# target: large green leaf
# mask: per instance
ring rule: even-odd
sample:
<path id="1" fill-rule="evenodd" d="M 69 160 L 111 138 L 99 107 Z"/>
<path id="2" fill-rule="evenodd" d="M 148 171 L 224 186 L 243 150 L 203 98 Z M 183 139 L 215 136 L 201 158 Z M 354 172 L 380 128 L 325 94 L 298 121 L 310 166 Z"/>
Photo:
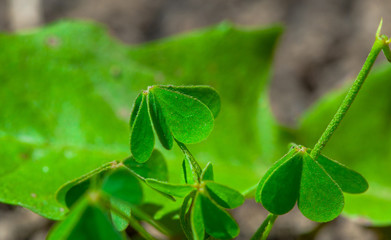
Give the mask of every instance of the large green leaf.
<path id="1" fill-rule="evenodd" d="M 387 66 L 377 70 L 368 77 L 355 101 L 346 116 L 326 147 L 324 153 L 360 173 L 368 180 L 369 188 L 367 192 L 357 195 L 346 194 L 344 212 L 347 216 L 365 218 L 374 224 L 383 225 L 391 223 L 391 183 L 390 179 L 391 159 L 391 149 L 389 148 L 391 137 L 391 126 L 390 122 L 391 116 L 391 100 L 390 96 L 391 86 L 391 68 Z M 346 93 L 347 87 L 328 94 L 324 97 L 305 114 L 301 122 L 300 129 L 297 134 L 300 143 L 309 146 L 313 145 L 334 114 Z"/>
<path id="2" fill-rule="evenodd" d="M 0 152 L 0 202 L 22 205 L 48 218 L 61 219 L 69 209 L 55 199 L 56 190 L 65 183 L 73 181 L 110 162 L 123 159 L 129 156 L 129 120 L 132 103 L 141 91 L 154 84 L 201 85 L 212 85 L 221 95 L 222 107 L 213 132 L 205 142 L 190 147 L 201 163 L 213 162 L 216 181 L 224 183 L 242 191 L 255 184 L 267 165 L 283 153 L 278 147 L 281 133 L 271 114 L 266 88 L 269 77 L 271 60 L 276 41 L 282 28 L 274 27 L 258 30 L 244 30 L 225 24 L 170 39 L 135 47 L 127 47 L 110 38 L 102 27 L 90 23 L 78 22 L 61 22 L 54 25 L 25 34 L 13 35 L 0 35 L 0 44 L 2 51 L 0 55 L 0 141 L 1 145 Z M 180 180 L 182 153 L 176 148 L 172 152 L 163 151 L 168 160 L 168 167 L 173 183 Z M 146 192 L 146 202 L 161 201 L 154 195 Z M 238 176 L 233 182 L 232 176 Z"/>

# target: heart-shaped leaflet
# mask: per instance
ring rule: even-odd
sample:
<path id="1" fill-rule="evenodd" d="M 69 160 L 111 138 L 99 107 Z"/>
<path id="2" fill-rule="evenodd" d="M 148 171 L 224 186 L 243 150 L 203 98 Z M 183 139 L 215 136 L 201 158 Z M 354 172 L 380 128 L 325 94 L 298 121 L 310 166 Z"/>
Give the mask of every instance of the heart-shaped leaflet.
<path id="1" fill-rule="evenodd" d="M 130 145 L 131 151 L 135 159 L 139 162 L 144 162 L 148 160 L 151 155 L 154 145 L 154 134 L 152 129 L 152 125 L 162 145 L 167 149 L 171 149 L 173 145 L 173 138 L 183 143 L 188 144 L 197 143 L 207 138 L 213 129 L 214 119 L 217 115 L 220 109 L 220 100 L 219 96 L 215 90 L 207 86 L 167 86 L 157 85 L 148 88 L 148 90 L 143 92 L 137 97 L 133 107 L 130 120 L 131 132 L 131 141 Z"/>
<path id="2" fill-rule="evenodd" d="M 309 149 L 299 146 L 293 146 L 286 155 L 279 160 L 268 170 L 259 183 L 256 193 L 256 201 L 261 202 L 266 209 L 274 214 L 281 215 L 290 211 L 298 201 L 298 206 L 303 215 L 311 220 L 319 222 L 325 222 L 330 221 L 337 217 L 342 211 L 344 204 L 343 192 L 352 193 L 361 193 L 367 190 L 368 184 L 364 177 L 352 170 L 335 161 L 331 160 L 326 157 L 321 155 L 315 161 L 308 153 Z"/>

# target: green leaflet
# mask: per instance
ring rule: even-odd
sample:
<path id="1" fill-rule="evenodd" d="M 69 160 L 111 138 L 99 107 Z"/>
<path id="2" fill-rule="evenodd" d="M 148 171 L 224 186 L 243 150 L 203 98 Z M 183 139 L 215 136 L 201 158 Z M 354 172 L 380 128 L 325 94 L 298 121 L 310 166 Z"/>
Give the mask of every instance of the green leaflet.
<path id="1" fill-rule="evenodd" d="M 239 233 L 239 228 L 237 224 L 227 212 L 220 208 L 215 204 L 207 197 L 202 194 L 197 195 L 200 199 L 202 211 L 202 214 L 206 232 L 213 237 L 219 239 L 231 239 L 236 237 Z"/>
<path id="2" fill-rule="evenodd" d="M 194 198 L 193 203 L 193 205 L 190 214 L 190 221 L 193 239 L 194 240 L 204 240 L 205 232 L 204 220 L 202 210 L 202 205 L 201 200 L 199 196 L 198 197 L 199 193 L 197 193 Z"/>
<path id="3" fill-rule="evenodd" d="M 245 199 L 244 198 L 242 194 L 235 190 L 220 184 L 210 181 L 206 181 L 205 183 L 206 189 L 210 197 L 218 204 L 222 207 L 225 208 L 234 208 L 238 207 L 243 204 Z"/>
<path id="4" fill-rule="evenodd" d="M 203 170 L 201 176 L 201 180 L 204 181 L 214 181 L 214 176 L 212 163 L 209 162 Z"/>
<path id="5" fill-rule="evenodd" d="M 330 221 L 337 217 L 342 211 L 344 204 L 344 199 L 343 194 L 340 188 L 321 166 L 311 158 L 308 154 L 304 154 L 303 159 L 303 166 L 301 183 L 300 188 L 300 193 L 298 202 L 298 206 L 303 215 L 314 221 L 321 222 L 325 222 Z"/>
<path id="6" fill-rule="evenodd" d="M 118 168 L 108 175 L 104 180 L 102 186 L 102 191 L 112 197 L 130 204 L 140 204 L 142 200 L 143 193 L 139 182 L 137 178 L 130 173 L 128 169 L 122 168 Z"/>
<path id="7" fill-rule="evenodd" d="M 206 105 L 197 99 L 172 90 L 165 89 L 158 86 L 155 86 L 149 89 L 156 97 L 162 108 L 166 120 L 174 137 L 179 141 L 186 144 L 198 143 L 208 137 L 212 130 L 214 119 L 213 115 Z"/>
<path id="8" fill-rule="evenodd" d="M 190 185 L 174 184 L 169 183 L 160 181 L 153 179 L 146 179 L 146 183 L 153 188 L 164 193 L 174 196 L 179 197 L 184 197 L 192 191 L 194 190 L 194 187 Z"/>
<path id="9" fill-rule="evenodd" d="M 196 194 L 196 191 L 194 191 L 185 197 L 181 207 L 180 216 L 180 222 L 183 230 L 187 238 L 188 239 L 192 239 L 193 235 L 192 232 L 192 226 L 190 218 L 192 202 L 194 201 L 194 198 Z"/>
<path id="10" fill-rule="evenodd" d="M 81 177 L 109 162 L 120 161 L 129 156 L 129 125 L 130 105 L 142 90 L 156 84 L 201 85 L 212 85 L 220 94 L 223 107 L 216 122 L 215 130 L 206 141 L 192 147 L 195 156 L 205 163 L 213 161 L 218 182 L 228 182 L 229 186 L 242 191 L 257 182 L 259 171 L 264 171 L 269 162 L 281 153 L 280 144 L 280 130 L 271 114 L 266 88 L 270 70 L 271 61 L 276 41 L 282 30 L 277 26 L 254 30 L 243 29 L 227 24 L 212 27 L 162 41 L 136 46 L 126 46 L 111 38 L 104 28 L 90 22 L 64 21 L 24 34 L 1 34 L 0 39 L 1 53 L 0 84 L 0 144 L 1 167 L 0 172 L 0 202 L 21 205 L 51 219 L 62 219 L 69 210 L 56 200 L 56 192 L 63 185 Z M 173 182 L 179 182 L 179 168 L 175 168 L 182 154 L 174 151 L 167 155 L 168 167 L 172 170 Z M 161 203 L 162 199 L 151 193 L 144 199 L 149 203 Z M 160 215 L 172 207 L 170 203 L 165 203 L 165 207 L 156 214 Z M 246 174 L 246 178 L 232 180 L 232 174 Z M 52 39 L 58 40 L 59 45 L 51 45 Z M 236 79 L 246 79 L 245 85 Z M 225 138 L 228 131 L 232 138 Z M 158 143 L 156 148 L 163 149 Z"/>
<path id="11" fill-rule="evenodd" d="M 280 164 L 270 175 L 264 175 L 267 176 L 262 185 L 260 192 L 259 191 L 261 201 L 263 206 L 271 212 L 278 215 L 284 214 L 290 211 L 294 206 L 298 198 L 299 194 L 301 177 L 302 169 L 302 154 L 298 153 L 293 156 Z"/>
<path id="12" fill-rule="evenodd" d="M 343 212 L 344 216 L 355 218 L 362 218 L 377 226 L 389 225 L 391 221 L 391 183 L 389 179 L 391 166 L 391 152 L 389 147 L 391 132 L 390 124 L 391 112 L 387 109 L 391 109 L 390 91 L 391 85 L 390 79 L 391 73 L 391 67 L 388 65 L 379 67 L 370 74 L 353 105 L 324 150 L 324 154 L 361 173 L 368 180 L 369 188 L 364 194 L 345 194 L 345 206 Z M 348 83 L 346 87 L 334 90 L 324 96 L 307 111 L 301 118 L 299 129 L 295 134 L 302 144 L 313 145 L 345 96 L 347 88 L 352 83 Z"/>
<path id="13" fill-rule="evenodd" d="M 293 157 L 298 154 L 296 147 L 296 144 L 295 146 L 290 148 L 287 154 L 286 154 L 280 159 L 271 166 L 268 170 L 263 176 L 257 186 L 255 198 L 256 202 L 260 203 L 262 202 L 261 197 L 261 195 L 262 189 L 266 180 L 269 179 L 270 175 L 274 173 L 280 166 Z"/>
<path id="14" fill-rule="evenodd" d="M 330 160 L 323 156 L 320 156 L 317 162 L 310 157 L 309 150 L 300 146 L 293 146 L 285 156 L 278 161 L 273 166 L 263 177 L 258 186 L 256 194 L 256 200 L 262 203 L 265 208 L 273 214 L 280 215 L 287 213 L 293 208 L 296 202 L 298 202 L 298 206 L 303 215 L 314 221 L 321 222 L 331 221 L 340 214 L 344 206 L 344 198 L 341 188 L 339 184 L 349 191 L 365 191 L 367 185 L 365 180 L 362 176 L 334 161 Z"/>
<path id="15" fill-rule="evenodd" d="M 124 160 L 123 163 L 129 169 L 140 177 L 140 179 L 151 178 L 156 179 L 162 181 L 167 181 L 168 179 L 168 170 L 167 163 L 164 157 L 163 156 L 158 150 L 154 150 L 150 158 L 147 162 L 141 163 L 137 162 L 133 157 L 130 157 Z"/>
<path id="16" fill-rule="evenodd" d="M 169 150 L 172 148 L 173 144 L 173 138 L 170 130 L 163 115 L 162 110 L 160 105 L 155 99 L 154 95 L 152 94 L 148 94 L 148 101 L 149 111 L 154 127 L 155 130 L 158 136 L 160 141 L 165 148 Z"/>
<path id="17" fill-rule="evenodd" d="M 338 185 L 343 192 L 352 193 L 361 193 L 365 192 L 368 188 L 368 184 L 366 180 L 362 175 L 357 172 L 350 169 L 341 164 L 322 155 L 320 155 L 316 160 L 325 170 Z"/>
<path id="18" fill-rule="evenodd" d="M 111 215 L 111 219 L 113 224 L 118 231 L 123 231 L 127 228 L 129 224 L 127 219 L 124 219 L 124 218 L 113 211 L 110 211 Z M 123 202 L 119 200 L 112 198 L 111 197 L 110 202 L 111 206 L 122 212 L 125 216 L 131 217 L 131 207 Z"/>
<path id="19" fill-rule="evenodd" d="M 154 146 L 154 136 L 151 123 L 149 116 L 148 104 L 146 95 L 147 94 L 143 93 L 141 103 L 137 114 L 131 127 L 131 136 L 130 145 L 131 151 L 133 156 L 137 161 L 142 163 L 147 161 L 150 157 L 152 153 Z M 137 106 L 136 102 L 134 106 Z"/>
<path id="20" fill-rule="evenodd" d="M 193 184 L 197 181 L 194 181 L 198 178 L 195 176 L 194 175 L 193 168 L 192 166 L 189 158 L 185 156 L 185 157 L 182 163 L 182 171 L 184 178 L 186 184 Z"/>
<path id="21" fill-rule="evenodd" d="M 208 86 L 205 86 L 200 85 L 196 86 L 161 86 L 163 87 L 183 94 L 188 95 L 197 99 L 207 106 L 209 109 L 213 114 L 214 118 L 216 118 L 220 111 L 221 103 L 220 97 L 216 91 L 212 88 Z"/>
<path id="22" fill-rule="evenodd" d="M 87 198 L 85 198 L 75 205 L 70 214 L 66 217 L 64 221 L 60 222 L 53 228 L 49 234 L 48 239 L 52 239 L 54 240 L 60 239 L 64 239 L 74 240 L 72 239 L 85 240 L 94 239 L 103 240 L 107 239 L 120 240 L 122 239 L 121 235 L 115 230 L 108 217 L 97 205 L 91 204 Z"/>

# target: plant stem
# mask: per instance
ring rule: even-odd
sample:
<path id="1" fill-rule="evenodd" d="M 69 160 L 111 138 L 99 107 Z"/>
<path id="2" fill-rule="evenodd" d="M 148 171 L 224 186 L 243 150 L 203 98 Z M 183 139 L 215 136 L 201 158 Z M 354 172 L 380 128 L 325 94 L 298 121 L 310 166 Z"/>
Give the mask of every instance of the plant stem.
<path id="1" fill-rule="evenodd" d="M 368 75 L 377 57 L 381 50 L 388 48 L 388 43 L 382 37 L 377 37 L 370 52 L 362 68 L 352 86 L 349 90 L 342 103 L 332 119 L 326 129 L 323 133 L 314 147 L 310 154 L 313 159 L 316 159 L 320 154 L 323 149 L 335 131 L 346 114 L 357 95 L 360 89 Z"/>
<path id="2" fill-rule="evenodd" d="M 108 202 L 110 201 L 104 197 L 101 197 L 99 202 L 101 206 L 112 211 L 116 214 L 120 216 L 122 218 L 127 220 L 130 226 L 140 234 L 144 239 L 149 240 L 156 240 L 153 236 L 148 233 L 138 221 L 131 216 L 128 216 L 125 214 L 120 210 Z M 133 207 L 132 210 L 133 212 Z"/>
<path id="3" fill-rule="evenodd" d="M 278 215 L 273 215 L 275 214 L 270 213 L 261 225 L 254 234 L 251 239 L 252 240 L 266 240 L 273 226 L 276 219 L 277 219 Z"/>
<path id="4" fill-rule="evenodd" d="M 194 157 L 188 149 L 185 144 L 182 143 L 178 141 L 174 138 L 177 144 L 180 148 L 185 156 L 190 162 L 194 177 L 195 175 L 197 179 L 194 179 L 199 183 L 201 180 L 202 169 Z"/>

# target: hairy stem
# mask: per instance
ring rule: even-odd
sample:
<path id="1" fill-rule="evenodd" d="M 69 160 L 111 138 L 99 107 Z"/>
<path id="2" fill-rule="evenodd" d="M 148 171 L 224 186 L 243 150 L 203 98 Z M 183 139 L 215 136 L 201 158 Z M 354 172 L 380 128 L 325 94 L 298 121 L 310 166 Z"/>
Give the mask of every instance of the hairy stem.
<path id="1" fill-rule="evenodd" d="M 251 239 L 252 240 L 266 240 L 273 226 L 276 219 L 277 219 L 278 215 L 273 215 L 275 214 L 270 213 L 261 225 L 254 234 Z"/>
<path id="2" fill-rule="evenodd" d="M 381 50 L 385 50 L 388 46 L 387 40 L 382 37 L 377 36 L 372 48 L 362 68 L 352 86 L 349 90 L 342 103 L 326 129 L 323 133 L 314 147 L 310 154 L 313 159 L 316 159 L 320 154 L 323 149 L 326 145 L 344 117 L 355 99 L 358 93 L 369 73 L 377 57 Z"/>

